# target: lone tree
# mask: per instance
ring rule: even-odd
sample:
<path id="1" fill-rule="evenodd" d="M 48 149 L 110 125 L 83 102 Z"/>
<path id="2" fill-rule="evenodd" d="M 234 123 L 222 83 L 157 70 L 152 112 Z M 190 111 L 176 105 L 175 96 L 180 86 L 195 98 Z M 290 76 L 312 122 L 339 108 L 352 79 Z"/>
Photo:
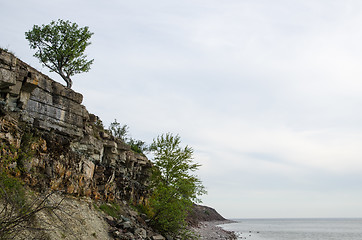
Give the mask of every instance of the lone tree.
<path id="1" fill-rule="evenodd" d="M 70 77 L 78 73 L 87 72 L 90 70 L 90 66 L 94 61 L 93 59 L 88 61 L 84 52 L 87 46 L 91 44 L 89 40 L 93 34 L 89 31 L 88 27 L 79 28 L 77 24 L 59 19 L 57 22 L 53 21 L 49 24 L 40 26 L 34 25 L 32 30 L 25 33 L 26 38 L 29 42 L 32 49 L 37 49 L 37 50 L 34 56 L 38 58 L 43 65 L 49 68 L 51 72 L 56 72 L 64 79 L 67 84 L 67 87 L 72 88 L 72 81 Z"/>
<path id="2" fill-rule="evenodd" d="M 152 194 L 149 200 L 149 205 L 151 214 L 151 222 L 157 229 L 163 233 L 174 236 L 182 237 L 182 239 L 191 239 L 192 235 L 187 229 L 186 217 L 192 206 L 193 202 L 199 202 L 198 195 L 206 193 L 204 187 L 198 177 L 191 173 L 196 171 L 200 165 L 192 162 L 193 149 L 187 146 L 183 148 L 179 146 L 181 142 L 179 135 L 173 136 L 170 132 L 155 139 L 150 147 L 154 154 L 154 164 L 153 173 L 151 179 L 151 186 L 153 190 Z"/>

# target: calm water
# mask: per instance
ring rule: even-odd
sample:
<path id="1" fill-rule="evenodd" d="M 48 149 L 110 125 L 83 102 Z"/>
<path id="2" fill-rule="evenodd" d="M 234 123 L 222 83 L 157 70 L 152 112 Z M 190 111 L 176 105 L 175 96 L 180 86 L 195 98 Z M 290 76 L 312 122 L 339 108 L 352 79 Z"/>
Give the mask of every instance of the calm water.
<path id="1" fill-rule="evenodd" d="M 238 219 L 236 223 L 221 225 L 224 229 L 237 232 L 239 239 L 256 240 L 362 240 L 362 219 Z"/>

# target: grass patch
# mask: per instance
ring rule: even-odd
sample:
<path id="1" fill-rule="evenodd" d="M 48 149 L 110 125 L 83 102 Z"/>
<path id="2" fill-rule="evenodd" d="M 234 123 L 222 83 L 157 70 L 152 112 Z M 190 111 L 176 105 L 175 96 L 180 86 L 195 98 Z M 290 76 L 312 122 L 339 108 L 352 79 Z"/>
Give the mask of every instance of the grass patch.
<path id="1" fill-rule="evenodd" d="M 129 205 L 140 214 L 144 214 L 149 217 L 151 218 L 154 214 L 152 210 L 148 205 L 140 204 L 135 205 L 131 204 Z"/>
<path id="2" fill-rule="evenodd" d="M 0 198 L 3 199 L 7 198 L 6 199 L 11 202 L 17 207 L 20 208 L 26 205 L 26 199 L 24 187 L 22 182 L 18 179 L 14 177 L 9 175 L 5 172 L 4 171 L 0 171 L 0 187 L 1 185 Z"/>
<path id="3" fill-rule="evenodd" d="M 110 216 L 115 217 L 113 218 L 118 218 L 121 214 L 121 207 L 116 203 L 102 203 L 98 208 L 105 213 Z"/>

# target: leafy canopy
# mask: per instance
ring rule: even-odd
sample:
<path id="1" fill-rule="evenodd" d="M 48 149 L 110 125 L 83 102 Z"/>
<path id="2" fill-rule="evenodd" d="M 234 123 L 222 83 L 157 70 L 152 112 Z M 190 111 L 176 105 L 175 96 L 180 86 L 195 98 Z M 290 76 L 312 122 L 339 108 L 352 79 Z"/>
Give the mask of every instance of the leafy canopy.
<path id="1" fill-rule="evenodd" d="M 81 28 L 75 23 L 73 23 L 59 19 L 57 22 L 53 21 L 49 24 L 40 26 L 34 25 L 32 30 L 25 33 L 26 38 L 29 42 L 31 48 L 37 50 L 34 56 L 38 58 L 43 65 L 49 68 L 51 72 L 56 72 L 64 79 L 67 84 L 67 87 L 71 88 L 72 84 L 71 76 L 78 73 L 87 72 L 90 70 L 90 66 L 93 62 L 93 60 L 87 60 L 84 54 L 86 47 L 90 44 L 89 40 L 93 34 L 89 30 L 87 26 Z"/>
<path id="2" fill-rule="evenodd" d="M 187 230 L 186 217 L 191 208 L 193 202 L 199 202 L 198 196 L 207 192 L 198 177 L 192 174 L 195 171 L 201 166 L 193 161 L 193 149 L 187 146 L 183 148 L 179 146 L 181 142 L 179 136 L 168 133 L 162 135 L 155 139 L 149 149 L 154 153 L 154 166 L 151 181 L 151 186 L 153 189 L 149 204 L 153 212 L 152 220 L 152 224 L 162 232 L 176 236 L 183 236 L 186 240 L 191 238 Z"/>

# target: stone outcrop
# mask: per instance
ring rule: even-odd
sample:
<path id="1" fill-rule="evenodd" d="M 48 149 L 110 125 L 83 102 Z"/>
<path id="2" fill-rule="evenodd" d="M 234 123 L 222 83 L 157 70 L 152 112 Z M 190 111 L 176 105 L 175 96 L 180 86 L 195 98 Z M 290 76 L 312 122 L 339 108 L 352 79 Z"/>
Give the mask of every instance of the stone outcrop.
<path id="1" fill-rule="evenodd" d="M 83 99 L 82 95 L 54 81 L 20 60 L 10 53 L 0 50 L 0 144 L 10 145 L 20 149 L 31 149 L 31 154 L 20 162 L 16 161 L 12 165 L 21 164 L 23 169 L 22 173 L 29 184 L 35 187 L 49 187 L 55 190 L 61 190 L 71 194 L 82 196 L 88 196 L 98 199 L 111 200 L 115 199 L 130 200 L 141 202 L 147 195 L 147 181 L 151 164 L 144 155 L 133 152 L 130 147 L 120 140 L 113 137 L 103 128 L 100 120 L 94 115 L 89 113 L 81 103 Z"/>
<path id="2" fill-rule="evenodd" d="M 216 210 L 210 207 L 194 204 L 187 218 L 187 220 L 191 226 L 196 226 L 201 222 L 220 221 L 225 221 L 226 219 L 219 214 Z"/>
<path id="3" fill-rule="evenodd" d="M 146 201 L 149 191 L 147 186 L 152 164 L 144 155 L 134 152 L 128 145 L 105 130 L 101 121 L 97 116 L 90 114 L 82 104 L 83 96 L 76 92 L 54 81 L 14 56 L 0 48 L 0 170 L 19 176 L 31 187 L 40 190 L 35 192 L 46 192 L 50 189 L 55 190 L 52 200 L 57 203 L 61 204 L 61 211 L 55 217 L 47 212 L 38 212 L 33 220 L 35 225 L 34 230 L 38 231 L 49 239 L 102 239 L 163 240 L 172 238 L 163 236 L 154 231 L 148 224 L 149 220 L 146 215 L 137 213 L 129 206 L 128 202 L 139 203 Z M 224 220 L 215 210 L 204 206 L 195 205 L 188 218 L 188 222 L 196 226 L 200 221 Z M 112 204 L 94 200 L 115 200 L 119 209 L 116 218 L 101 212 L 101 206 L 112 207 Z M 230 233 L 225 239 L 235 239 Z M 25 230 L 26 238 L 32 238 Z M 63 222 L 59 228 L 59 218 Z M 211 232 L 208 228 L 203 232 Z"/>

